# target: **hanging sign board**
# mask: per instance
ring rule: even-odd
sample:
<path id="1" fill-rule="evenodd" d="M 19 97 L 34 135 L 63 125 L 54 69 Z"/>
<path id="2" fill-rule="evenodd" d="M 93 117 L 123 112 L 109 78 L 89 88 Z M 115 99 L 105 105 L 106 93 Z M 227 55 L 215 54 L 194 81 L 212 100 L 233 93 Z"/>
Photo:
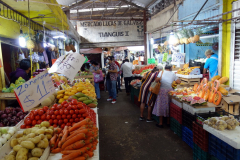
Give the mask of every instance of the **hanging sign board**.
<path id="1" fill-rule="evenodd" d="M 163 56 L 165 55 L 161 54 L 158 56 L 158 63 L 162 63 L 163 61 Z"/>
<path id="2" fill-rule="evenodd" d="M 168 53 L 164 53 L 163 57 L 162 62 L 166 62 L 168 59 Z"/>
<path id="3" fill-rule="evenodd" d="M 173 54 L 172 55 L 172 62 L 177 62 L 181 64 L 185 63 L 184 62 L 185 57 L 185 53 L 175 53 Z"/>
<path id="4" fill-rule="evenodd" d="M 72 82 L 73 81 L 75 76 L 78 72 L 83 64 L 85 60 L 85 57 L 84 57 L 78 53 L 69 53 L 68 55 L 59 57 L 51 68 L 50 67 L 49 73 L 53 73 L 54 72 L 62 74 L 69 78 Z"/>
<path id="5" fill-rule="evenodd" d="M 35 107 L 55 92 L 55 88 L 53 83 L 49 75 L 47 70 L 45 71 L 26 82 L 14 89 L 15 95 L 20 105 L 24 111 L 27 111 Z"/>

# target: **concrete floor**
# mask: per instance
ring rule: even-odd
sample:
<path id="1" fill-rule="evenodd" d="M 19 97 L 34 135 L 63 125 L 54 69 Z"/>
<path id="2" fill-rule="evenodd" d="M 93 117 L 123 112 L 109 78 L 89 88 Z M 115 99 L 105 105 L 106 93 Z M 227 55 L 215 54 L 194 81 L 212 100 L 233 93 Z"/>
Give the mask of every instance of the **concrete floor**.
<path id="1" fill-rule="evenodd" d="M 100 134 L 99 132 L 100 140 L 100 160 L 192 160 L 193 156 L 192 149 L 175 134 L 171 131 L 169 127 L 159 128 L 155 126 L 156 122 L 151 123 L 147 123 L 144 121 L 140 121 L 138 120 L 140 112 L 139 108 L 132 103 L 129 96 L 126 95 L 125 90 L 122 91 L 124 92 L 120 92 L 117 98 L 117 104 L 112 104 L 106 101 L 108 97 L 108 93 L 103 91 L 101 93 L 101 99 L 99 102 L 98 107 Z M 145 117 L 147 113 L 147 110 L 145 110 Z"/>

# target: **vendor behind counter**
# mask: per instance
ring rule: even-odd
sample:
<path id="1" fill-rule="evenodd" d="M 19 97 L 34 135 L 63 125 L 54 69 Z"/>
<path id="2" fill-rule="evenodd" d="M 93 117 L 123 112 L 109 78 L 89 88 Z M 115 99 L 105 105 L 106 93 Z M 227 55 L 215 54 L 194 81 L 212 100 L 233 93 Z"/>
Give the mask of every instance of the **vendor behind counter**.
<path id="1" fill-rule="evenodd" d="M 217 54 L 213 54 L 215 53 L 210 49 L 205 52 L 205 56 L 208 58 L 204 66 L 203 74 L 206 74 L 207 70 L 208 69 L 210 73 L 209 76 L 210 81 L 214 76 L 218 75 L 218 56 Z"/>
<path id="2" fill-rule="evenodd" d="M 19 68 L 15 69 L 17 70 L 11 73 L 10 74 L 10 82 L 15 84 L 15 81 L 20 77 L 21 77 L 26 81 L 28 81 L 30 79 L 31 67 L 31 63 L 29 59 L 23 59 L 20 61 Z"/>

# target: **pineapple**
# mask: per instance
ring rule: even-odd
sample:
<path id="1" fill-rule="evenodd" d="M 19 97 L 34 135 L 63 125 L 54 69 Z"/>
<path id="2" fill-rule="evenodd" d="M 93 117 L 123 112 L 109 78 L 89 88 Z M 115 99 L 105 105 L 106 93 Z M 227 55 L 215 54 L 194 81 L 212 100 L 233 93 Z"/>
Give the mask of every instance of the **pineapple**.
<path id="1" fill-rule="evenodd" d="M 190 43 L 194 43 L 193 40 L 194 36 L 194 32 L 193 31 L 189 29 L 188 31 L 188 35 L 191 37 L 189 39 Z"/>
<path id="2" fill-rule="evenodd" d="M 202 31 L 199 27 L 196 31 L 196 33 L 193 39 L 194 44 L 195 43 L 199 41 L 200 39 L 201 33 L 202 35 Z"/>
<path id="3" fill-rule="evenodd" d="M 183 41 L 182 39 L 183 43 L 188 44 L 189 44 L 188 38 L 189 40 L 188 31 L 187 29 L 183 29 L 182 32 Z"/>
<path id="4" fill-rule="evenodd" d="M 28 39 L 26 43 L 27 48 L 30 50 L 34 49 L 35 47 L 34 41 L 30 39 Z"/>
<path id="5" fill-rule="evenodd" d="M 69 45 L 69 43 L 66 39 L 65 45 L 65 49 L 68 53 L 71 49 Z"/>

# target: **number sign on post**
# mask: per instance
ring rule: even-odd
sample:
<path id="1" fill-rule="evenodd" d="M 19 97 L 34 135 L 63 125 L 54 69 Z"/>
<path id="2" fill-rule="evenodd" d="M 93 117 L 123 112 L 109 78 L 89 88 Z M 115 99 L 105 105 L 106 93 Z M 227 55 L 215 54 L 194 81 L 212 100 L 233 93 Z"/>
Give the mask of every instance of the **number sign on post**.
<path id="1" fill-rule="evenodd" d="M 43 100 L 47 98 L 55 92 L 55 88 L 53 83 L 49 75 L 47 70 L 46 70 L 32 79 L 24 83 L 18 87 L 14 89 L 15 94 L 18 101 L 20 105 L 24 111 L 27 111 L 35 107 L 43 101 Z"/>
<path id="2" fill-rule="evenodd" d="M 85 57 L 84 57 L 78 53 L 69 53 L 62 61 L 62 56 L 58 58 L 61 58 L 59 61 L 57 60 L 54 64 L 49 71 L 49 73 L 51 73 L 56 72 L 64 75 L 70 79 L 72 81 L 73 81 L 75 76 L 78 72 L 83 64 L 85 60 Z"/>

